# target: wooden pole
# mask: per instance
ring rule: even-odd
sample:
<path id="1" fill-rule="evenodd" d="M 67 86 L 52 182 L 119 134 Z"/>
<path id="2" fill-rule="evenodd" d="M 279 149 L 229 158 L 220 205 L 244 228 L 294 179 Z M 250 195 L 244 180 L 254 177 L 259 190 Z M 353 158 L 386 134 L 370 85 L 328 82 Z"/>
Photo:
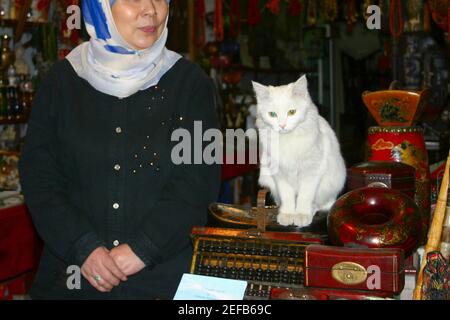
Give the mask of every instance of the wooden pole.
<path id="1" fill-rule="evenodd" d="M 193 37 L 195 30 L 195 0 L 188 0 L 188 36 L 187 34 L 189 53 L 189 57 L 191 61 L 195 61 L 196 57 L 196 50 L 195 45 L 193 41 Z"/>
<path id="2" fill-rule="evenodd" d="M 428 234 L 428 239 L 423 257 L 422 258 L 420 270 L 418 278 L 413 297 L 414 300 L 422 300 L 423 272 L 427 261 L 427 257 L 428 253 L 432 251 L 439 250 L 439 246 L 441 241 L 442 230 L 445 214 L 447 202 L 449 179 L 450 153 L 449 153 L 446 164 L 445 170 L 440 189 L 439 195 L 434 213 L 433 219 Z"/>

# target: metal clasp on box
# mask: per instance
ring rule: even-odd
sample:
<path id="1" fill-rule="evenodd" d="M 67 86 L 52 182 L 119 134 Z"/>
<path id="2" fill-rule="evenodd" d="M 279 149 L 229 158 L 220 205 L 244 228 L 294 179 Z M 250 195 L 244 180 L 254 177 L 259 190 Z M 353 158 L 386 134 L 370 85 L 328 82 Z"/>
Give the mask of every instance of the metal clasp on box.
<path id="1" fill-rule="evenodd" d="M 367 278 L 367 270 L 363 266 L 353 262 L 341 262 L 336 264 L 332 268 L 332 275 L 333 279 L 334 279 L 340 283 L 347 285 L 356 285 L 364 282 Z"/>

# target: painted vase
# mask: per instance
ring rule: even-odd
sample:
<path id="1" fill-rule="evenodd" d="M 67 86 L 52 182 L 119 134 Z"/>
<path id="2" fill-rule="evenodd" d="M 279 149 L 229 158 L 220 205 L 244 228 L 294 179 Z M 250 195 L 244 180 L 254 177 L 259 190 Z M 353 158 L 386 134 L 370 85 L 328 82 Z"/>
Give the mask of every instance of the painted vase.
<path id="1" fill-rule="evenodd" d="M 423 227 L 424 231 L 420 243 L 423 244 L 426 242 L 427 233 L 430 217 L 431 195 L 431 183 L 430 172 L 428 162 L 428 156 L 425 144 L 423 129 L 419 127 L 372 127 L 368 130 L 367 161 L 390 161 L 401 162 L 413 166 L 416 170 L 415 197 L 415 201 L 421 211 Z"/>
<path id="2" fill-rule="evenodd" d="M 428 103 L 429 90 L 425 89 L 421 91 L 405 90 L 394 90 L 390 89 L 372 92 L 366 91 L 362 94 L 362 98 L 368 110 L 377 122 L 379 126 L 413 126 L 419 119 Z"/>

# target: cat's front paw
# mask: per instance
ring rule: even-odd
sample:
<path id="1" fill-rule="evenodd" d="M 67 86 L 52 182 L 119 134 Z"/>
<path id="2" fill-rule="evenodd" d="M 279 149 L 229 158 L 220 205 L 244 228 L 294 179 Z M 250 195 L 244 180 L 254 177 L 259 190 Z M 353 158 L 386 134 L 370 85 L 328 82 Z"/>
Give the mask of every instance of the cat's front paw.
<path id="1" fill-rule="evenodd" d="M 293 219 L 297 216 L 296 214 L 280 213 L 277 217 L 277 221 L 280 225 L 287 226 L 294 224 L 295 219 Z"/>
<path id="2" fill-rule="evenodd" d="M 296 214 L 294 220 L 294 225 L 301 227 L 309 226 L 312 222 L 313 218 L 313 215 L 305 214 Z"/>

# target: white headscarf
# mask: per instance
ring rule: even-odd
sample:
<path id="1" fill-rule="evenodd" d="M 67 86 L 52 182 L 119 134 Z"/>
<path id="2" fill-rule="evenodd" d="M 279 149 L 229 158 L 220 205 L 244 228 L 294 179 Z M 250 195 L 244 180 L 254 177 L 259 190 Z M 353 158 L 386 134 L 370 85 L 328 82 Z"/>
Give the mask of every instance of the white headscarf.
<path id="1" fill-rule="evenodd" d="M 114 0 L 84 0 L 82 9 L 86 28 L 91 38 L 73 49 L 67 58 L 78 75 L 87 81 L 98 91 L 120 98 L 128 97 L 141 90 L 146 89 L 157 84 L 163 75 L 180 59 L 181 55 L 169 50 L 165 47 L 168 34 L 167 24 L 169 19 L 167 17 L 164 29 L 158 40 L 149 48 L 142 50 L 135 50 L 128 44 L 118 32 L 111 10 Z M 168 4 L 171 0 L 166 0 Z"/>

